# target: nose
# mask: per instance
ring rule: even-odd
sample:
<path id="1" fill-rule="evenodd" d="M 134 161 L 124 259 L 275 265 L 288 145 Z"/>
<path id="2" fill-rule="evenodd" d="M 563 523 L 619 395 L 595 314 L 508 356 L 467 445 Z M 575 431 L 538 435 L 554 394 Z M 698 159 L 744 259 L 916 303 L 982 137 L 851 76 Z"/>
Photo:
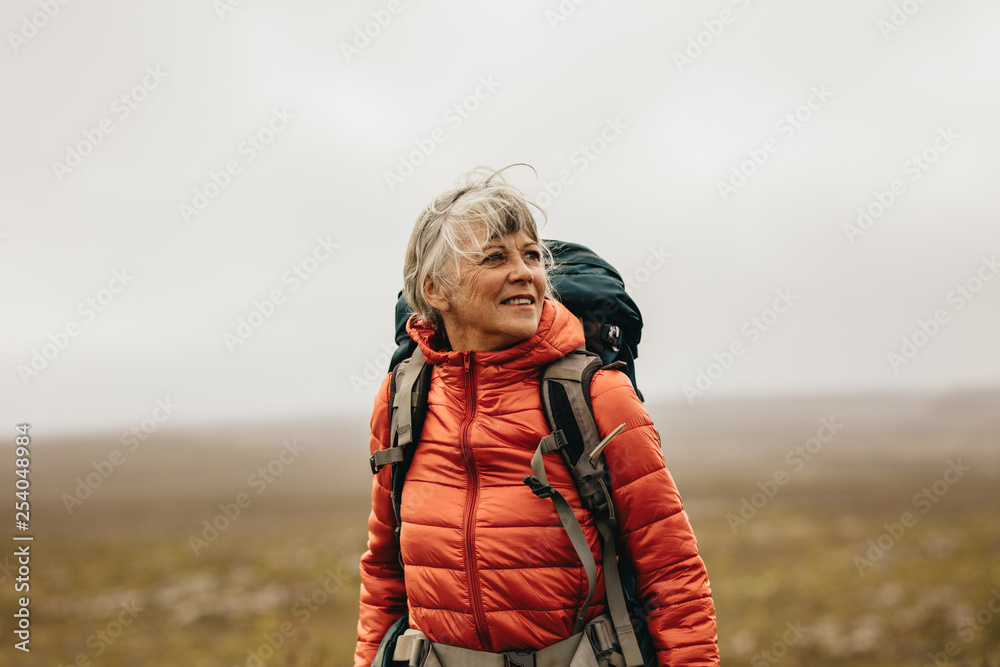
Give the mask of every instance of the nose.
<path id="1" fill-rule="evenodd" d="M 519 254 L 517 254 L 512 267 L 509 278 L 511 282 L 522 282 L 531 283 L 533 280 L 533 274 L 524 257 Z"/>

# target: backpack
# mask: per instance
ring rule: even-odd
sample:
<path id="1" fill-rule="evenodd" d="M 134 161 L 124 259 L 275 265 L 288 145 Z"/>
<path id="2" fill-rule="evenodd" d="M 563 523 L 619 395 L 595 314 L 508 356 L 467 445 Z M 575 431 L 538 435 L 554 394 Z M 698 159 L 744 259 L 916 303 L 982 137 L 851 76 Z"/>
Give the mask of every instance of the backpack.
<path id="1" fill-rule="evenodd" d="M 590 590 L 577 616 L 573 633 L 582 630 L 596 584 L 596 564 L 581 527 L 566 499 L 547 483 L 543 454 L 558 451 L 572 474 L 584 506 L 593 514 L 603 547 L 603 563 L 608 605 L 627 667 L 656 665 L 655 652 L 638 605 L 633 574 L 625 562 L 618 560 L 616 546 L 617 522 L 609 493 L 609 477 L 602 450 L 625 427 L 624 423 L 602 439 L 592 413 L 589 386 L 595 372 L 602 368 L 616 368 L 626 372 L 637 394 L 634 366 L 642 325 L 641 315 L 633 300 L 626 294 L 621 276 L 610 264 L 582 245 L 558 241 L 544 241 L 557 261 L 549 276 L 562 303 L 582 320 L 587 344 L 543 368 L 540 397 L 551 433 L 542 437 L 531 461 L 532 473 L 523 479 L 535 495 L 552 501 L 562 524 L 585 569 Z M 401 526 L 400 507 L 403 484 L 426 414 L 432 367 L 425 363 L 422 352 L 404 330 L 410 312 L 400 294 L 396 307 L 396 340 L 399 347 L 393 356 L 390 383 L 391 446 L 375 452 L 370 461 L 373 475 L 386 465 L 391 465 L 391 492 L 398 542 Z M 407 623 L 401 618 L 384 640 L 378 655 L 392 655 L 393 642 Z"/>
<path id="2" fill-rule="evenodd" d="M 542 240 L 553 256 L 554 266 L 550 268 L 549 277 L 554 291 L 561 302 L 582 321 L 587 349 L 599 355 L 605 366 L 621 362 L 639 398 L 643 399 L 635 378 L 635 360 L 638 356 L 638 346 L 641 338 L 642 318 L 637 305 L 625 291 L 623 278 L 615 268 L 587 247 L 566 241 Z M 417 348 L 416 342 L 406 333 L 406 324 L 412 313 L 400 290 L 395 308 L 395 341 L 398 347 L 391 357 L 388 372 L 393 370 Z"/>

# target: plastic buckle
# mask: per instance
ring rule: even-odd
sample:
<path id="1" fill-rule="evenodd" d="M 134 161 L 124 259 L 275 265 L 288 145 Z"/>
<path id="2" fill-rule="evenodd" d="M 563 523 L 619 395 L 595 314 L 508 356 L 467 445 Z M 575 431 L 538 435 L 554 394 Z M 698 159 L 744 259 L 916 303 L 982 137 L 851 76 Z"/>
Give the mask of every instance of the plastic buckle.
<path id="1" fill-rule="evenodd" d="M 375 458 L 373 454 L 370 458 L 370 464 L 371 470 L 373 475 L 377 474 L 383 466 L 380 466 L 375 463 Z"/>
<path id="2" fill-rule="evenodd" d="M 535 667 L 535 652 L 528 652 L 508 651 L 504 653 L 505 659 L 505 665 L 509 667 Z"/>
<path id="3" fill-rule="evenodd" d="M 596 658 L 599 660 L 605 659 L 610 655 L 616 651 L 615 633 L 612 627 L 604 620 L 600 620 L 591 624 L 586 630 L 587 637 L 590 642 Z"/>
<path id="4" fill-rule="evenodd" d="M 523 480 L 525 484 L 529 487 L 536 496 L 540 498 L 548 498 L 552 496 L 554 492 L 550 484 L 544 484 L 534 476 L 526 476 Z"/>
<path id="5" fill-rule="evenodd" d="M 616 325 L 604 325 L 602 333 L 602 337 L 609 345 L 614 352 L 618 352 L 620 348 L 621 338 L 621 333 L 620 328 Z"/>

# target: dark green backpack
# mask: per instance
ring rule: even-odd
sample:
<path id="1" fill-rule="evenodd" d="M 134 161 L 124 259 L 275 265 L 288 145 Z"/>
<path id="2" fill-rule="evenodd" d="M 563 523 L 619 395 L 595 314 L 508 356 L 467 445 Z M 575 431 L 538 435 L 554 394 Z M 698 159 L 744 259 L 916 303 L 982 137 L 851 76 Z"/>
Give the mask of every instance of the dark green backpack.
<path id="1" fill-rule="evenodd" d="M 544 240 L 556 263 L 549 275 L 553 289 L 561 302 L 582 321 L 585 333 L 587 349 L 599 355 L 605 366 L 621 362 L 625 364 L 622 369 L 628 376 L 638 396 L 643 399 L 635 378 L 635 360 L 638 356 L 638 346 L 641 338 L 642 318 L 637 305 L 625 291 L 624 282 L 618 271 L 602 258 L 585 246 L 564 241 Z M 401 361 L 410 357 L 417 344 L 406 333 L 406 324 L 412 312 L 400 291 L 395 308 L 395 341 L 398 346 L 391 359 L 388 371 L 396 368 Z"/>
<path id="2" fill-rule="evenodd" d="M 611 265 L 584 246 L 560 241 L 546 241 L 557 263 L 550 276 L 559 299 L 583 322 L 587 345 L 548 365 L 543 372 L 540 397 L 552 433 L 543 437 L 532 459 L 532 474 L 523 479 L 537 497 L 551 499 L 588 576 L 589 593 L 578 614 L 574 633 L 582 629 L 596 583 L 596 565 L 580 526 L 565 498 L 547 483 L 542 455 L 558 450 L 576 482 L 583 504 L 594 516 L 603 544 L 605 581 L 609 608 L 628 667 L 656 664 L 655 652 L 635 596 L 635 577 L 624 561 L 618 561 L 616 546 L 617 522 L 608 490 L 609 480 L 602 450 L 623 428 L 624 424 L 602 439 L 597 429 L 590 402 L 590 382 L 597 369 L 612 367 L 626 372 L 635 388 L 634 362 L 641 334 L 642 318 L 633 300 L 626 294 L 621 276 Z M 388 449 L 375 452 L 370 461 L 373 474 L 386 465 L 391 465 L 391 492 L 396 521 L 396 538 L 400 533 L 400 503 L 406 471 L 413 455 L 425 417 L 432 366 L 426 364 L 417 344 L 406 334 L 405 325 L 411 313 L 401 296 L 396 307 L 396 340 L 399 347 L 393 357 L 390 393 L 392 443 Z M 393 642 L 397 631 L 386 635 L 380 655 L 393 655 L 384 644 Z"/>

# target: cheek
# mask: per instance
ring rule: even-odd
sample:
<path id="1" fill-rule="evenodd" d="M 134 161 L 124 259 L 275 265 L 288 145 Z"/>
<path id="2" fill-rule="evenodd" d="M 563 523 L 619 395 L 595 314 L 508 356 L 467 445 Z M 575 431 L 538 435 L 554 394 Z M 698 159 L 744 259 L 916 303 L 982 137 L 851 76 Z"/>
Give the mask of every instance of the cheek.
<path id="1" fill-rule="evenodd" d="M 544 295 L 547 289 L 547 285 L 546 276 L 544 270 L 538 269 L 535 273 L 534 281 L 537 286 L 540 295 Z"/>

